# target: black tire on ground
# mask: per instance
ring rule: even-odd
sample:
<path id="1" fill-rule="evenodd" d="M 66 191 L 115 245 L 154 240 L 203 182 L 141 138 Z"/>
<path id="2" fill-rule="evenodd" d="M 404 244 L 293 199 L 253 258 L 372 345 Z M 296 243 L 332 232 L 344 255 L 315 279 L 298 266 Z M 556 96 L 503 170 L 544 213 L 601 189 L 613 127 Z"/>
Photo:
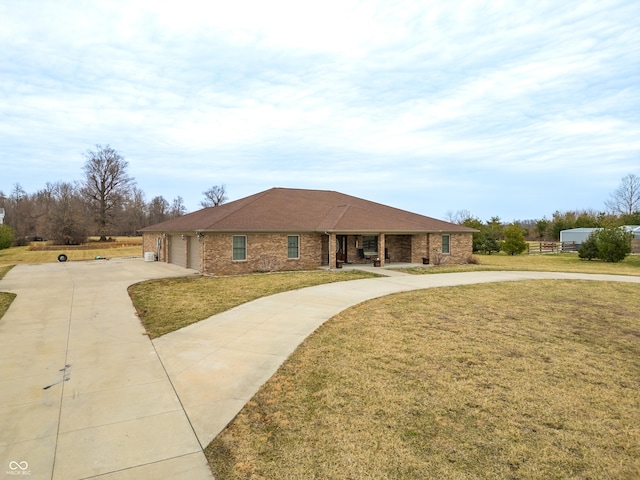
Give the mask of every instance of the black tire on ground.
<path id="1" fill-rule="evenodd" d="M 64 254 L 60 254 L 58 257 L 58 261 L 61 262 L 66 262 L 67 260 L 67 256 Z"/>

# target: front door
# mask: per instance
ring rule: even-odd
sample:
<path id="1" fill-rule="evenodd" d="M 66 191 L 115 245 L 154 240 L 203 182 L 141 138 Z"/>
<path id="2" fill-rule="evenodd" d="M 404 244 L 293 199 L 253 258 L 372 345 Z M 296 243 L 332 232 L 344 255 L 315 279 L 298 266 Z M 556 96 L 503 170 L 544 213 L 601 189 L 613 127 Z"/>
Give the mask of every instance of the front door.
<path id="1" fill-rule="evenodd" d="M 336 261 L 347 262 L 347 235 L 336 235 Z"/>

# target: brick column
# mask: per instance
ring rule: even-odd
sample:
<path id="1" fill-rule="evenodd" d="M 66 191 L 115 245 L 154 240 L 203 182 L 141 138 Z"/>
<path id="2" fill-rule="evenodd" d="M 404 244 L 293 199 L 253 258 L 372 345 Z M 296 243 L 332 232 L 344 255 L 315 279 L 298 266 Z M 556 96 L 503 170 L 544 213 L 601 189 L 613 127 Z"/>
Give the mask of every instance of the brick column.
<path id="1" fill-rule="evenodd" d="M 335 269 L 336 267 L 336 234 L 332 232 L 329 236 L 328 254 L 329 256 L 329 269 Z"/>
<path id="2" fill-rule="evenodd" d="M 378 256 L 380 259 L 380 266 L 383 267 L 385 266 L 385 234 L 381 232 L 378 236 Z"/>
<path id="3" fill-rule="evenodd" d="M 164 234 L 163 234 L 162 238 L 161 251 L 161 255 L 162 259 L 159 261 L 167 262 L 169 261 L 168 256 L 169 243 L 169 239 L 168 235 Z"/>

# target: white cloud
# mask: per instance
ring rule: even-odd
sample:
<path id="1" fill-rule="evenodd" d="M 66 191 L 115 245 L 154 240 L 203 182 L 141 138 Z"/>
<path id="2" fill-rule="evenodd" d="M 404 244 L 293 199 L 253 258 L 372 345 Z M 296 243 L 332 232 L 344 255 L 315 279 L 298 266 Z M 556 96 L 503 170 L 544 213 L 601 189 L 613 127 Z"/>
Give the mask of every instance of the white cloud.
<path id="1" fill-rule="evenodd" d="M 463 192 L 475 205 L 505 205 L 492 195 L 499 186 L 542 181 L 551 173 L 571 184 L 575 179 L 608 178 L 613 190 L 622 175 L 637 167 L 640 132 L 640 61 L 638 57 L 640 4 L 630 1 L 507 2 L 469 1 L 330 1 L 312 4 L 295 1 L 124 1 L 91 3 L 34 1 L 0 4 L 0 189 L 9 190 L 11 182 L 24 182 L 22 161 L 56 162 L 67 176 L 82 164 L 81 152 L 97 143 L 108 143 L 125 154 L 150 191 L 188 189 L 197 199 L 210 182 L 233 184 L 237 190 L 267 188 L 278 182 L 309 187 L 381 192 L 417 200 L 426 188 L 439 192 L 441 201 L 451 201 Z M 495 185 L 483 203 L 477 197 L 488 181 Z M 51 168 L 39 182 L 54 181 Z"/>

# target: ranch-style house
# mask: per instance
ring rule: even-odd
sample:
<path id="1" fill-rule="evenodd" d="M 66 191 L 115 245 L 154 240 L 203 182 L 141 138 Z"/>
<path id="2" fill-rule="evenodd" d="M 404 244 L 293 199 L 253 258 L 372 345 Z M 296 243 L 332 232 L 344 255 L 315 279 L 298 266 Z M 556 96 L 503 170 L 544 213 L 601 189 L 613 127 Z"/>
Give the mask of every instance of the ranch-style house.
<path id="1" fill-rule="evenodd" d="M 212 275 L 230 275 L 264 271 L 317 269 L 324 265 L 334 269 L 344 263 L 370 263 L 382 266 L 389 262 L 426 263 L 438 256 L 446 256 L 448 263 L 464 263 L 472 253 L 472 229 L 333 191 L 280 188 L 273 188 L 232 202 L 204 209 L 142 229 L 143 239 L 143 251 L 145 258 L 171 263 Z"/>

